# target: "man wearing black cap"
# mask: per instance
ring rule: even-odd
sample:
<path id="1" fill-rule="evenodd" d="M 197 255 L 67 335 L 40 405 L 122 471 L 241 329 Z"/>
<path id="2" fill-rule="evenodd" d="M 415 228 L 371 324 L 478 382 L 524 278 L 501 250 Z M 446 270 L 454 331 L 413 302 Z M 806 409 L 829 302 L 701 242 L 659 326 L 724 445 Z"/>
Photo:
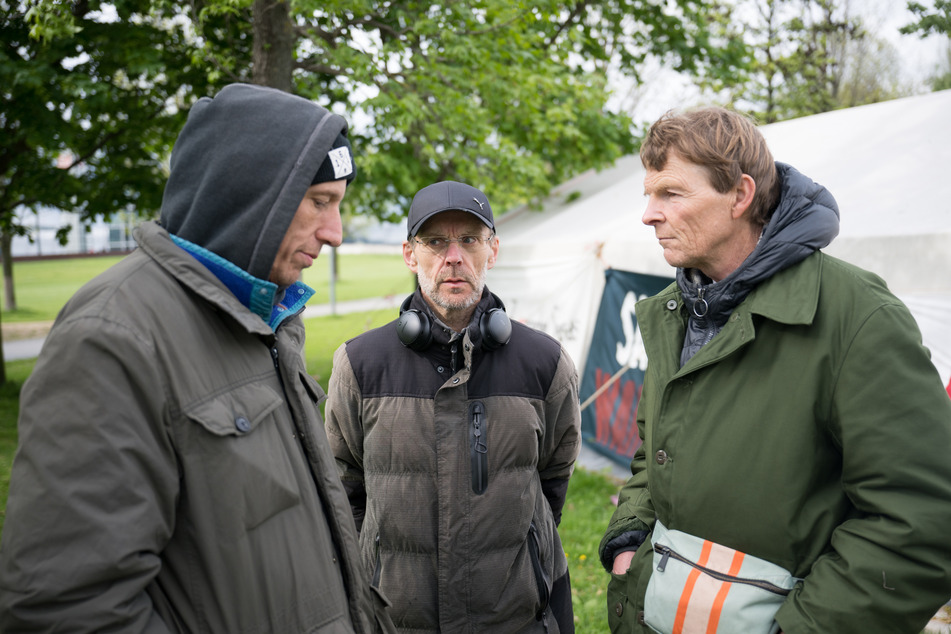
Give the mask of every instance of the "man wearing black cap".
<path id="1" fill-rule="evenodd" d="M 304 329 L 299 315 L 313 291 L 298 281 L 324 246 L 342 241 L 339 206 L 355 173 L 344 119 L 304 99 L 267 88 L 237 84 L 194 104 L 175 146 L 159 222 L 146 222 L 135 230 L 138 250 L 79 290 L 58 317 L 21 397 L 20 445 L 13 467 L 0 556 L 0 631 L 152 632 L 379 632 L 393 629 L 362 567 L 349 504 L 333 465 L 318 406 L 324 394 L 302 364 Z"/>
<path id="2" fill-rule="evenodd" d="M 357 522 L 364 565 L 392 603 L 391 614 L 398 630 L 415 633 L 506 632 L 574 632 L 567 563 L 557 530 L 569 480 L 580 446 L 580 418 L 576 370 L 566 352 L 553 338 L 508 319 L 501 301 L 485 287 L 486 272 L 494 265 L 499 249 L 490 204 L 481 190 L 449 180 L 419 190 L 410 208 L 403 252 L 405 263 L 418 277 L 419 289 L 403 303 L 398 320 L 344 343 L 335 354 L 327 407 L 327 433 Z"/>

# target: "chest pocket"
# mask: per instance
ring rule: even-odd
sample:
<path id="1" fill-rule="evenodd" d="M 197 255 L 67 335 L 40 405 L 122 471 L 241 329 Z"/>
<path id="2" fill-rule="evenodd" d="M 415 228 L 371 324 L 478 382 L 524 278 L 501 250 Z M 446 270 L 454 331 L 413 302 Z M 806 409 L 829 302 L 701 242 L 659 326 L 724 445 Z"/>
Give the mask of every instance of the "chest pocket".
<path id="1" fill-rule="evenodd" d="M 315 378 L 305 372 L 299 372 L 300 379 L 308 395 L 315 405 L 320 406 L 327 398 L 326 394 Z"/>
<path id="2" fill-rule="evenodd" d="M 197 403 L 185 411 L 184 439 L 180 446 L 192 515 L 197 521 L 213 524 L 219 534 L 236 536 L 257 527 L 276 514 L 299 503 L 301 475 L 306 473 L 297 439 L 282 396 L 268 385 L 253 382 Z"/>

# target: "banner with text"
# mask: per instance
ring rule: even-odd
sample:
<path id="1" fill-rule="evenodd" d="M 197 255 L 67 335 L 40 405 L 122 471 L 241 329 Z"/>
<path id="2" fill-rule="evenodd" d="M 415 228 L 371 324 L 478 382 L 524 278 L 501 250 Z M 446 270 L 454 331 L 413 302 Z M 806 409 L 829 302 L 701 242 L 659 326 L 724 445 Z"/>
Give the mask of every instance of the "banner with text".
<path id="1" fill-rule="evenodd" d="M 627 466 L 640 443 L 636 422 L 636 411 L 642 388 L 647 359 L 635 316 L 634 306 L 637 301 L 656 294 L 673 282 L 673 278 L 646 275 L 611 269 L 605 272 L 605 285 L 580 388 L 580 397 L 583 404 L 600 389 L 599 395 L 582 410 L 582 436 L 588 445 L 623 465 Z"/>

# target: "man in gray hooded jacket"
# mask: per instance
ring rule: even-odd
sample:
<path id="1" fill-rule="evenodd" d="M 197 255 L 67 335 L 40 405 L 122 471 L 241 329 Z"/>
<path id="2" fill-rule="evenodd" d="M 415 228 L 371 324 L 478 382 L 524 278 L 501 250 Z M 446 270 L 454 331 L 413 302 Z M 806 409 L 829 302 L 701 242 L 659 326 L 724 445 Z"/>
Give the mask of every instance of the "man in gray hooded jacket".
<path id="1" fill-rule="evenodd" d="M 361 567 L 349 504 L 335 470 L 318 407 L 325 395 L 301 362 L 304 331 L 299 312 L 314 292 L 297 280 L 325 246 L 341 243 L 340 203 L 355 173 L 344 119 L 304 99 L 260 86 L 232 85 L 194 105 L 175 145 L 159 223 L 147 222 L 135 231 L 139 249 L 79 290 L 60 313 L 21 397 L 20 444 L 14 463 L 0 556 L 0 631 L 365 633 L 392 627 Z"/>

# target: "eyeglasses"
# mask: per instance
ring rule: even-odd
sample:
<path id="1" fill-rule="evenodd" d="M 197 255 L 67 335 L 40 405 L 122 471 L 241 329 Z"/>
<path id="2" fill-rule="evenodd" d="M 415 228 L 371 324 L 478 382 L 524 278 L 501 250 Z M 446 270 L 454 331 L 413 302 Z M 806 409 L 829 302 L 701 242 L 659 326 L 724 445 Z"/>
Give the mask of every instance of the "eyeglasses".
<path id="1" fill-rule="evenodd" d="M 429 236 L 418 238 L 414 238 L 414 241 L 436 256 L 446 254 L 451 243 L 457 243 L 462 250 L 468 253 L 476 253 L 480 251 L 484 245 L 494 238 L 494 233 L 486 237 L 478 235 L 466 235 L 455 238 L 451 238 L 440 236 Z"/>

